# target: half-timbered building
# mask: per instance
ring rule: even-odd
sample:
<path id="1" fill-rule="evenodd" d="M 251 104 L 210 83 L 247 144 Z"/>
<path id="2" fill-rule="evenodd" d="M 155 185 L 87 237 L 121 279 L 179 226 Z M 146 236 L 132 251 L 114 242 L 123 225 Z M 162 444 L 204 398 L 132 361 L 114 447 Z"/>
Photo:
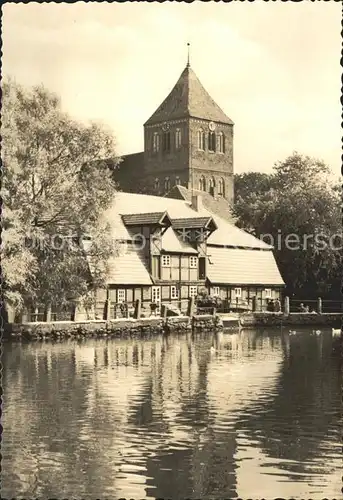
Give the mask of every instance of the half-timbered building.
<path id="1" fill-rule="evenodd" d="M 106 217 L 110 224 L 113 238 L 119 243 L 119 254 L 108 262 L 107 288 L 97 291 L 96 309 L 98 317 L 102 317 L 107 298 L 113 303 L 126 302 L 130 304 L 140 298 L 144 311 L 149 312 L 151 303 L 176 303 L 197 296 L 200 290 L 207 289 L 211 295 L 217 295 L 227 302 L 249 301 L 255 296 L 261 307 L 269 298 L 279 298 L 284 284 L 275 261 L 272 247 L 238 228 L 233 224 L 213 213 L 203 206 L 201 196 L 194 196 L 191 202 L 163 197 L 128 193 L 118 193 L 111 209 L 107 212 Z"/>

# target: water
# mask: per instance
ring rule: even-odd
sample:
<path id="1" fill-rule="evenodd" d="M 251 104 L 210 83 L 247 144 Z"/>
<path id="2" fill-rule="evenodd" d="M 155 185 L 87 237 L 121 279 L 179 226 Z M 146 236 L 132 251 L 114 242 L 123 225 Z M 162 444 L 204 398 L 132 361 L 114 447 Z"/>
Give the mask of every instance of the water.
<path id="1" fill-rule="evenodd" d="M 314 335 L 307 329 L 294 336 L 278 331 L 259 332 L 248 330 L 230 334 L 175 335 L 143 340 L 64 341 L 57 343 L 5 344 L 3 358 L 3 395 L 2 497 L 67 498 L 236 498 L 341 498 L 341 399 L 339 358 L 331 356 L 331 332 Z"/>

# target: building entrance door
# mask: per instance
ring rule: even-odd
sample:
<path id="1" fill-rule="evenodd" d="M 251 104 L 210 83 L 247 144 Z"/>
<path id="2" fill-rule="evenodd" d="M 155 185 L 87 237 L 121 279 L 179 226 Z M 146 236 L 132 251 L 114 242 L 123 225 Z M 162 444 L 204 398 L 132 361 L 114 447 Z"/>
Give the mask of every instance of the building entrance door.
<path id="1" fill-rule="evenodd" d="M 157 305 L 156 312 L 156 314 L 159 314 L 160 312 L 161 298 L 161 287 L 159 286 L 153 286 L 152 289 L 152 303 Z"/>

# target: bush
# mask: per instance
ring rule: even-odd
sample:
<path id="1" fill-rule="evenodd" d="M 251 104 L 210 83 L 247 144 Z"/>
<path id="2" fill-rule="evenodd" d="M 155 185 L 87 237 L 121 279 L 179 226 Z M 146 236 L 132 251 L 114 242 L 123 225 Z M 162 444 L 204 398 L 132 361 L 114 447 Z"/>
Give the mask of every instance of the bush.
<path id="1" fill-rule="evenodd" d="M 206 290 L 200 292 L 196 298 L 196 305 L 199 307 L 213 307 L 217 308 L 221 307 L 222 303 L 222 301 L 220 297 L 214 296 L 210 296 Z"/>

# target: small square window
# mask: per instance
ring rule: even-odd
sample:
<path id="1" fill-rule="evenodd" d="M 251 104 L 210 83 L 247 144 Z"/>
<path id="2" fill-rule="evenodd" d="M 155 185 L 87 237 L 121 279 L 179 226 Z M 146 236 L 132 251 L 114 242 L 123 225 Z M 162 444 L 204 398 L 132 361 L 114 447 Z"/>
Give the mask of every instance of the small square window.
<path id="1" fill-rule="evenodd" d="M 117 294 L 117 302 L 120 303 L 125 302 L 126 297 L 126 293 L 125 289 L 118 289 Z"/>
<path id="2" fill-rule="evenodd" d="M 189 297 L 191 297 L 195 298 L 197 295 L 197 286 L 190 286 L 189 289 Z"/>
<path id="3" fill-rule="evenodd" d="M 170 255 L 162 255 L 162 261 L 161 259 L 162 267 L 170 267 L 171 265 L 171 260 Z"/>
<path id="4" fill-rule="evenodd" d="M 220 294 L 220 288 L 218 287 L 213 287 L 212 291 L 212 295 L 215 296 L 219 296 Z"/>
<path id="5" fill-rule="evenodd" d="M 198 266 L 198 257 L 192 256 L 190 258 L 189 264 L 190 262 L 190 268 L 197 268 Z"/>
<path id="6" fill-rule="evenodd" d="M 272 290 L 270 289 L 265 289 L 265 297 L 269 299 L 272 298 Z"/>
<path id="7" fill-rule="evenodd" d="M 235 288 L 234 290 L 234 294 L 236 298 L 240 298 L 242 294 L 241 292 L 242 292 L 241 288 Z"/>
<path id="8" fill-rule="evenodd" d="M 171 286 L 171 299 L 178 299 L 179 297 L 179 291 L 177 287 L 175 286 Z"/>

